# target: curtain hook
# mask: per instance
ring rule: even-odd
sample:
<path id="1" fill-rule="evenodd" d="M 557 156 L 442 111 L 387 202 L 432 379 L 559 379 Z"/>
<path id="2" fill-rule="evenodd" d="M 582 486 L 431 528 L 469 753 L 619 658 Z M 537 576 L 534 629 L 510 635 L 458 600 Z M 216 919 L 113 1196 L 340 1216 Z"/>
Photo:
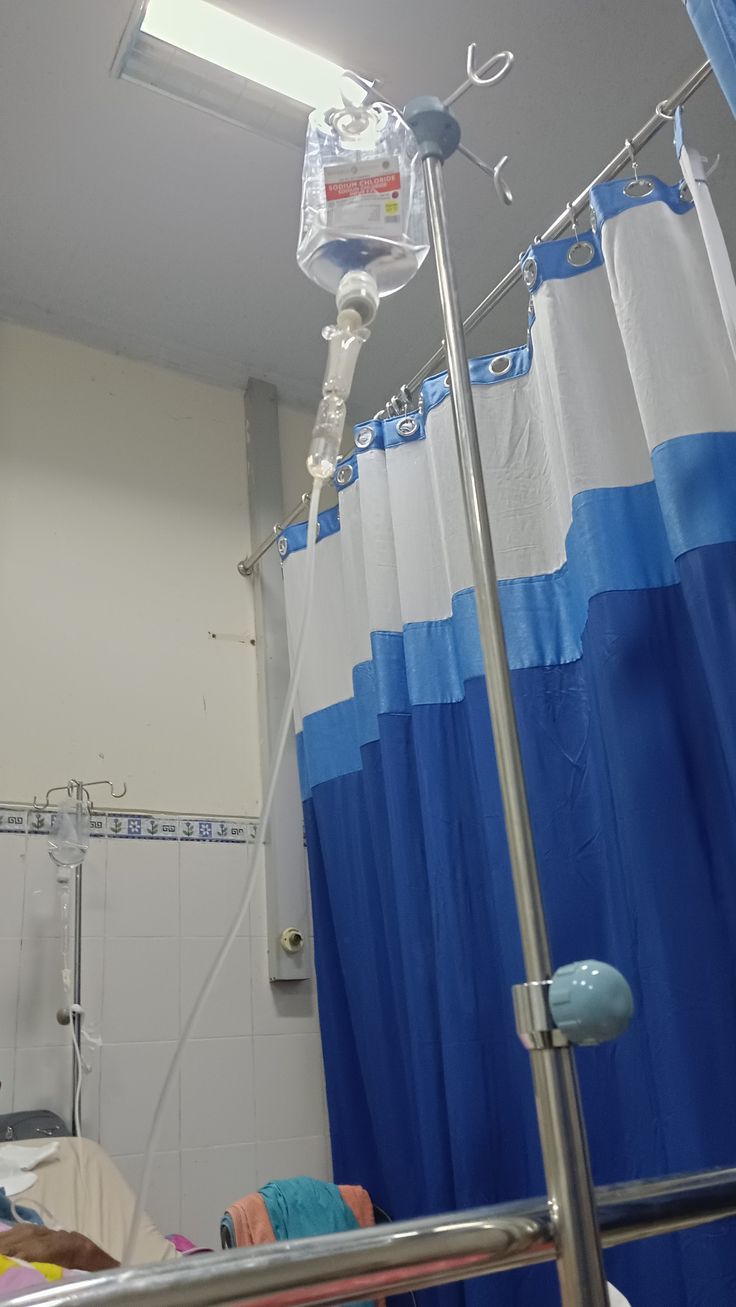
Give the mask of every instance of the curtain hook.
<path id="1" fill-rule="evenodd" d="M 576 241 L 579 241 L 579 237 L 575 210 L 572 203 L 568 203 L 566 207 L 566 211 L 569 215 L 570 224 Z"/>
<path id="2" fill-rule="evenodd" d="M 634 182 L 639 182 L 639 168 L 634 147 L 630 138 L 625 139 L 625 145 L 628 152 L 634 176 Z"/>
<path id="3" fill-rule="evenodd" d="M 708 164 L 704 175 L 706 182 L 717 169 L 720 163 L 721 157 L 720 153 L 717 153 L 714 160 L 712 162 L 707 158 L 704 159 L 704 164 Z"/>

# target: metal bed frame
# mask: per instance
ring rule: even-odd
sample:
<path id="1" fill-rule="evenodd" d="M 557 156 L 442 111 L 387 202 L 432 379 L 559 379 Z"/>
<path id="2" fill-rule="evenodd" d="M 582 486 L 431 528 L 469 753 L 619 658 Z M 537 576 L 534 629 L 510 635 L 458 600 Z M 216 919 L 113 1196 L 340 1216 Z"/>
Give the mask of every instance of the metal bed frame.
<path id="1" fill-rule="evenodd" d="M 61 1284 L 7 1301 L 6 1307 L 209 1307 L 236 1302 L 253 1307 L 310 1307 L 361 1300 L 487 1275 L 555 1258 L 553 1221 L 545 1198 L 531 1201 L 485 1208 L 290 1243 L 277 1244 L 96 1275 L 75 1283 Z M 596 1191 L 598 1221 L 603 1245 L 609 1247 L 646 1237 L 688 1229 L 719 1218 L 736 1215 L 736 1167 L 600 1189 Z"/>

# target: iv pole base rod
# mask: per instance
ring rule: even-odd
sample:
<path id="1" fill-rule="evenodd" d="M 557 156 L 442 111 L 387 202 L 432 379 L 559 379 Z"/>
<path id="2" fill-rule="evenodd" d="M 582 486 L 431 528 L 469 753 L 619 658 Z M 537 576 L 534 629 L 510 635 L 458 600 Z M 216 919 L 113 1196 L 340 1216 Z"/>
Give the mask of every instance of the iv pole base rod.
<path id="1" fill-rule="evenodd" d="M 493 548 L 459 298 L 449 243 L 442 160 L 424 151 L 423 170 L 443 318 L 455 431 L 473 570 L 477 608 L 496 755 L 527 981 L 540 982 L 551 978 L 552 965 L 531 828 L 499 599 Z M 546 1047 L 531 1053 L 538 1122 L 554 1228 L 562 1307 L 607 1307 L 608 1298 L 596 1218 L 593 1186 L 572 1050 L 568 1047 Z"/>
<path id="2" fill-rule="evenodd" d="M 78 1120 L 81 1113 L 81 1084 L 82 1070 L 81 1066 L 82 1030 L 81 1001 L 82 939 L 83 867 L 83 863 L 74 866 L 74 956 L 73 1003 L 71 1019 L 74 1042 L 72 1069 L 72 1097 L 71 1132 L 73 1136 L 79 1135 Z M 75 794 L 78 817 L 81 813 L 85 798 L 85 786 L 80 782 L 75 782 Z"/>

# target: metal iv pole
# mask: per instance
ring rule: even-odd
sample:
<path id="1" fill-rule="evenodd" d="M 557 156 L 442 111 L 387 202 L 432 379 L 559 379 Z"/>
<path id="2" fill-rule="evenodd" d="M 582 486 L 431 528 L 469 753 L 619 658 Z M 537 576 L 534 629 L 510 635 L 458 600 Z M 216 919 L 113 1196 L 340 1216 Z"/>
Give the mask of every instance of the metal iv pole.
<path id="1" fill-rule="evenodd" d="M 556 1027 L 549 1008 L 553 971 L 529 812 L 498 592 L 493 546 L 458 291 L 449 241 L 443 163 L 460 145 L 460 127 L 447 105 L 472 85 L 498 81 L 511 66 L 512 56 L 495 56 L 502 70 L 484 83 L 480 76 L 493 61 L 474 73 L 472 46 L 468 58 L 468 81 L 444 104 L 434 97 L 422 97 L 409 103 L 404 114 L 417 139 L 422 163 L 443 319 L 451 398 L 493 734 L 526 973 L 526 984 L 515 988 L 514 997 L 519 1034 L 530 1051 L 538 1119 L 563 1307 L 607 1307 L 608 1299 L 588 1151 L 572 1049 L 568 1037 Z"/>
<path id="2" fill-rule="evenodd" d="M 60 1025 L 71 1025 L 74 1050 L 72 1065 L 71 1130 L 73 1136 L 79 1135 L 82 1068 L 82 1048 L 83 1010 L 81 1004 L 83 888 L 83 860 L 71 867 L 74 887 L 74 955 L 72 1000 L 70 1008 L 61 1008 L 57 1013 L 57 1020 Z M 93 806 L 88 789 L 101 785 L 108 787 L 112 798 L 123 798 L 128 790 L 124 782 L 121 791 L 116 791 L 113 782 L 108 780 L 82 781 L 72 778 L 63 786 L 53 787 L 46 792 L 45 799 L 40 804 L 34 796 L 33 809 L 40 812 L 48 808 L 53 794 L 62 791 L 75 800 L 77 819 L 81 826 L 82 813 L 85 806 L 90 813 Z"/>

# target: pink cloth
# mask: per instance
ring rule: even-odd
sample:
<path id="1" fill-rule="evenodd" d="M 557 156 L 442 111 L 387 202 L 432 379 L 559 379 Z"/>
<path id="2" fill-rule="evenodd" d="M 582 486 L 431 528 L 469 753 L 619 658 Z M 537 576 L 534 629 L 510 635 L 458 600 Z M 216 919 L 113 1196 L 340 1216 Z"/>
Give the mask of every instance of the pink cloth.
<path id="1" fill-rule="evenodd" d="M 41 1263 L 36 1264 L 28 1263 L 16 1258 L 0 1256 L 0 1301 L 43 1288 L 49 1288 L 54 1284 L 85 1278 L 86 1272 L 68 1270 Z M 0 1233 L 14 1228 L 11 1224 L 0 1221 Z"/>
<path id="2" fill-rule="evenodd" d="M 172 1244 L 177 1251 L 186 1256 L 205 1253 L 211 1253 L 214 1249 L 197 1246 L 185 1236 L 178 1234 L 167 1235 L 168 1242 Z"/>

